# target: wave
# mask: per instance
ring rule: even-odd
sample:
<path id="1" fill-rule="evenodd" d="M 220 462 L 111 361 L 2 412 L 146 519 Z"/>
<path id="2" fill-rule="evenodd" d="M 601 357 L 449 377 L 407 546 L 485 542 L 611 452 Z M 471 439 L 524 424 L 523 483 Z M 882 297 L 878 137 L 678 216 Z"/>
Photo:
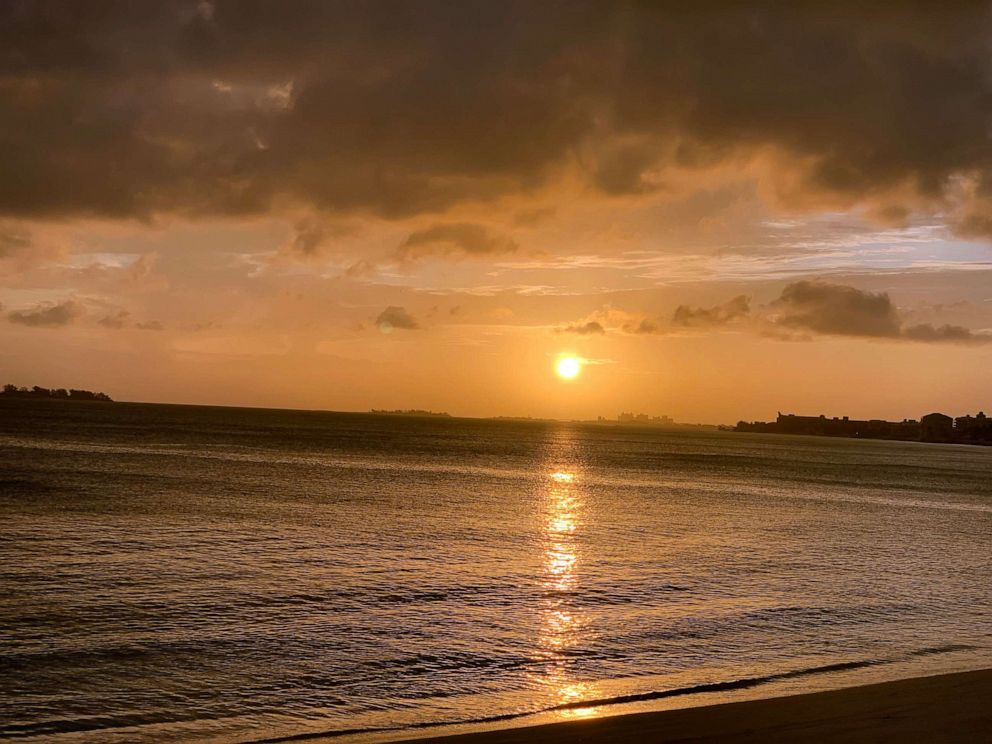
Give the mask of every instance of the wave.
<path id="1" fill-rule="evenodd" d="M 312 732 L 255 740 L 255 744 L 271 744 L 327 737 L 328 738 L 364 734 L 393 732 L 450 726 L 495 723 L 561 711 L 652 701 L 691 695 L 742 690 L 777 682 L 817 675 L 885 665 L 920 657 L 978 649 L 976 645 L 946 644 L 914 650 L 893 658 L 841 662 L 758 676 L 706 683 L 675 688 L 601 698 L 578 700 L 528 711 L 451 721 L 413 723 L 405 726 L 341 729 L 317 732 Z"/>

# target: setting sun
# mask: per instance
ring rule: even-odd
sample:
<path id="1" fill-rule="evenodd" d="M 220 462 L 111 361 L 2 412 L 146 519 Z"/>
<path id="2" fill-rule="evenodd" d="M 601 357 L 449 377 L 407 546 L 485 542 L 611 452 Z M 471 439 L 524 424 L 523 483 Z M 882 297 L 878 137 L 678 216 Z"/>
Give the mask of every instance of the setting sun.
<path id="1" fill-rule="evenodd" d="M 556 370 L 558 375 L 564 379 L 570 380 L 576 378 L 580 373 L 582 364 L 579 358 L 571 356 L 566 356 L 559 359 L 556 364 Z"/>

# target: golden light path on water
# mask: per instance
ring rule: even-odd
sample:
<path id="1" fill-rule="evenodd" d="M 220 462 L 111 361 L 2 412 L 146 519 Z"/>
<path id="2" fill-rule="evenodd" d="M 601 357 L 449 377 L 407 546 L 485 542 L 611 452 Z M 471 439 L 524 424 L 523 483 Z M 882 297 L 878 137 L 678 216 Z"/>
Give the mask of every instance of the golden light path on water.
<path id="1" fill-rule="evenodd" d="M 592 683 L 574 679 L 568 671 L 568 651 L 588 639 L 584 636 L 588 622 L 581 609 L 574 606 L 571 598 L 580 585 L 580 537 L 583 524 L 584 506 L 580 475 L 574 465 L 574 443 L 566 440 L 560 442 L 550 458 L 544 497 L 544 557 L 542 623 L 539 639 L 539 653 L 546 661 L 542 684 L 550 689 L 553 705 L 575 704 L 585 699 L 596 699 L 598 695 Z M 597 714 L 597 708 L 576 707 L 562 710 L 559 714 L 564 718 L 587 717 Z"/>

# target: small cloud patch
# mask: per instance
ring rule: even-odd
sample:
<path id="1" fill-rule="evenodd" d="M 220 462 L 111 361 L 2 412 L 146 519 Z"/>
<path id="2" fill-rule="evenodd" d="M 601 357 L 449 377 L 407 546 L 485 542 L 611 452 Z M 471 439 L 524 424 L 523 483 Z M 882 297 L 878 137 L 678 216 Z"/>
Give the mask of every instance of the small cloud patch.
<path id="1" fill-rule="evenodd" d="M 375 323 L 381 332 L 386 333 L 390 333 L 394 330 L 415 330 L 420 328 L 420 324 L 405 308 L 398 306 L 387 306 L 377 317 Z"/>

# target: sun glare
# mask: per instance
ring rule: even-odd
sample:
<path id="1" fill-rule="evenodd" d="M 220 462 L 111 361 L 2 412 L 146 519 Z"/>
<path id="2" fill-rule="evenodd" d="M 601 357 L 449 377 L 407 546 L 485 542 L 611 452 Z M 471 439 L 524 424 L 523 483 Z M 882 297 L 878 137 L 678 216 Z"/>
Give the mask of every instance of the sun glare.
<path id="1" fill-rule="evenodd" d="M 577 357 L 567 356 L 559 359 L 556 364 L 556 370 L 558 375 L 562 378 L 568 380 L 576 378 L 580 374 L 582 363 Z"/>

